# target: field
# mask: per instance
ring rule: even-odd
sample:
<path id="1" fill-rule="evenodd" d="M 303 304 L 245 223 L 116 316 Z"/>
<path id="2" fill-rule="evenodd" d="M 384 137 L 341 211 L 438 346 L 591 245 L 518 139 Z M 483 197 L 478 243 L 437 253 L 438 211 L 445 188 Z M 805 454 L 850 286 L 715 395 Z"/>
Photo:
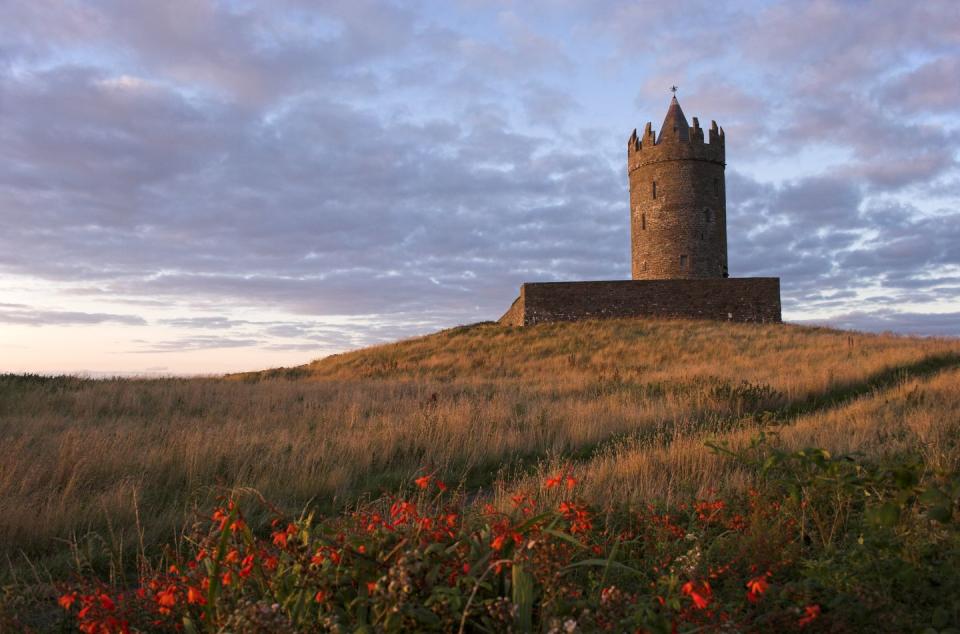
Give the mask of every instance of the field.
<path id="1" fill-rule="evenodd" d="M 8 588 L 54 584 L 77 573 L 121 586 L 172 545 L 183 545 L 198 516 L 206 516 L 230 490 L 254 489 L 277 509 L 252 504 L 243 516 L 256 537 L 278 510 L 296 515 L 305 506 L 328 516 L 376 503 L 385 495 L 417 493 L 416 479 L 429 475 L 456 490 L 460 511 L 487 503 L 508 510 L 519 491 L 540 501 L 552 499 L 557 473 L 575 483 L 578 502 L 610 513 L 651 506 L 683 509 L 702 499 L 743 500 L 761 479 L 754 464 L 712 448 L 722 444 L 735 453 L 766 433 L 779 455 L 814 446 L 836 454 L 855 452 L 863 465 L 920 464 L 917 483 L 960 473 L 960 341 L 863 334 L 793 326 L 630 320 L 548 325 L 519 329 L 480 324 L 319 360 L 304 366 L 213 379 L 103 380 L 0 376 L 0 540 Z"/>

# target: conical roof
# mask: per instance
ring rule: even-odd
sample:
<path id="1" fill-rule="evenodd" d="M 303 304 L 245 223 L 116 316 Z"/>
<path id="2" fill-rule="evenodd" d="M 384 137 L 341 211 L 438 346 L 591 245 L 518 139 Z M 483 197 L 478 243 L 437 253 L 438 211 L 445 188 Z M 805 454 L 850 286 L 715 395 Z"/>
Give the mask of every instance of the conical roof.
<path id="1" fill-rule="evenodd" d="M 662 125 L 656 143 L 662 142 L 665 134 L 670 138 L 677 138 L 684 141 L 689 141 L 689 125 L 676 97 L 672 97 L 671 102 Z"/>

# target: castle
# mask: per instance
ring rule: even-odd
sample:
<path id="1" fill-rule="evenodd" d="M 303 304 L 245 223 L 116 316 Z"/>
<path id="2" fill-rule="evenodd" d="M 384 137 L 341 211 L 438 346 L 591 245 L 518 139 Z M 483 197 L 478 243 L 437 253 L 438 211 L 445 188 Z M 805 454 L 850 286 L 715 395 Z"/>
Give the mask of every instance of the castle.
<path id="1" fill-rule="evenodd" d="M 660 316 L 754 322 L 779 322 L 781 318 L 779 278 L 729 278 L 727 264 L 725 166 L 725 134 L 713 120 L 707 140 L 696 116 L 691 127 L 674 95 L 657 136 L 648 121 L 641 138 L 634 129 L 627 143 L 627 168 L 630 191 L 632 280 L 610 281 L 523 283 L 519 296 L 498 323 L 519 326 L 545 322 L 612 317 Z"/>

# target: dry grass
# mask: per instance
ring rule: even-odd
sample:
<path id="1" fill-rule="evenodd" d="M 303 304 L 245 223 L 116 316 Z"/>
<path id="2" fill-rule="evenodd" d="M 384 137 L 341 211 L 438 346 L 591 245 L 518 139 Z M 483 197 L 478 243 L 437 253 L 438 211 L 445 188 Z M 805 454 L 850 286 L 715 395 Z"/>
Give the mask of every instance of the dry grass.
<path id="1" fill-rule="evenodd" d="M 702 442 L 725 433 L 733 442 L 748 436 L 759 412 L 772 411 L 787 423 L 784 441 L 881 450 L 892 445 L 886 433 L 911 446 L 925 438 L 954 439 L 957 419 L 956 371 L 926 380 L 909 377 L 959 363 L 960 341 L 857 334 L 780 325 L 759 326 L 678 321 L 607 321 L 511 329 L 480 325 L 324 359 L 298 368 L 235 376 L 228 380 L 108 380 L 0 378 L 0 544 L 9 558 L 22 551 L 56 567 L 62 543 L 93 530 L 118 551 L 138 543 L 134 499 L 138 502 L 146 544 L 168 542 L 195 503 L 205 503 L 217 487 L 250 486 L 291 509 L 313 499 L 324 505 L 347 504 L 362 494 L 398 487 L 425 467 L 472 487 L 492 485 L 496 475 L 521 481 L 539 466 L 575 461 L 595 499 L 664 497 L 708 486 L 743 486 L 745 477 L 718 464 Z M 881 388 L 891 391 L 827 409 L 847 399 Z M 915 382 L 924 398 L 906 397 Z M 937 459 L 956 461 L 951 448 Z M 893 382 L 899 368 L 905 381 Z"/>

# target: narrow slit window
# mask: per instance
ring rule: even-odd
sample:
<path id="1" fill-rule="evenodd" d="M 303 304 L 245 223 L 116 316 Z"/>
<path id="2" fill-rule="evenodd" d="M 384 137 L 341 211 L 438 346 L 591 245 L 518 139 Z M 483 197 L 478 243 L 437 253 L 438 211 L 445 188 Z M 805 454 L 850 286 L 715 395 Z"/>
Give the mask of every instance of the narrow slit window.
<path id="1" fill-rule="evenodd" d="M 646 217 L 644 212 L 641 216 L 641 218 L 642 230 L 646 230 Z"/>
<path id="2" fill-rule="evenodd" d="M 706 223 L 710 223 L 711 221 L 711 215 L 712 217 L 711 210 L 707 207 L 704 211 L 704 218 Z"/>
<path id="3" fill-rule="evenodd" d="M 655 199 L 657 198 L 657 185 L 656 181 L 652 181 L 652 198 Z"/>
<path id="4" fill-rule="evenodd" d="M 681 270 L 685 270 L 687 269 L 688 257 L 687 255 L 680 255 L 680 266 Z"/>

